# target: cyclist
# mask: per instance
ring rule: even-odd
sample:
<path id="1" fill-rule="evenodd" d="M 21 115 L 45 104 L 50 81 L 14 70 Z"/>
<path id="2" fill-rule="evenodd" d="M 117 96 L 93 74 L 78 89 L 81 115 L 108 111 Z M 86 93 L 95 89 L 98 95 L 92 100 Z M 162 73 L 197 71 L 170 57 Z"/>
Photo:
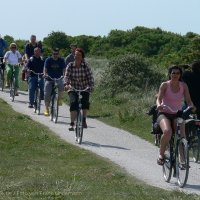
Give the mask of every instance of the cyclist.
<path id="1" fill-rule="evenodd" d="M 1 65 L 1 69 L 3 69 L 4 71 L 5 66 L 3 62 L 4 52 L 4 51 L 7 47 L 8 46 L 6 41 L 1 37 L 1 33 L 0 35 L 0 59 L 2 60 L 0 60 L 2 64 Z"/>
<path id="2" fill-rule="evenodd" d="M 7 51 L 4 56 L 4 62 L 6 65 L 6 70 L 7 74 L 6 81 L 6 87 L 9 87 L 10 85 L 10 81 L 13 71 L 13 66 L 15 67 L 15 71 L 14 71 L 16 82 L 16 94 L 14 95 L 18 96 L 19 80 L 18 75 L 19 77 L 19 63 L 23 62 L 22 61 L 22 57 L 20 53 L 17 49 L 17 45 L 15 43 L 11 43 L 10 46 L 10 51 Z"/>
<path id="3" fill-rule="evenodd" d="M 177 116 L 172 110 L 177 111 L 182 109 L 182 99 L 184 98 L 187 103 L 188 106 L 192 106 L 193 108 L 193 103 L 192 103 L 187 85 L 183 82 L 181 81 L 182 77 L 182 71 L 180 67 L 175 65 L 170 67 L 168 71 L 169 79 L 169 80 L 162 83 L 161 84 L 159 90 L 157 101 L 156 101 L 158 113 L 158 122 L 163 133 L 160 143 L 160 152 L 158 157 L 157 162 L 160 166 L 164 164 L 164 156 L 165 150 L 171 138 L 172 132 L 172 131 L 175 127 L 175 124 Z M 185 137 L 184 131 L 185 127 L 183 122 L 181 128 L 181 134 Z M 166 106 L 172 109 L 170 110 L 165 108 L 167 107 Z"/>
<path id="4" fill-rule="evenodd" d="M 82 98 L 83 118 L 83 128 L 87 128 L 86 118 L 87 116 L 87 110 L 89 110 L 89 92 L 91 92 L 94 86 L 94 80 L 91 69 L 85 61 L 84 59 L 85 55 L 83 49 L 79 48 L 78 47 L 75 51 L 75 61 L 68 64 L 66 68 L 65 79 L 65 88 L 68 92 L 69 97 L 70 101 L 70 113 L 71 121 L 69 130 L 72 131 L 74 130 L 74 122 L 76 118 L 76 111 L 78 106 L 77 95 L 73 90 L 73 88 L 77 89 L 82 90 L 88 87 L 88 92 L 82 92 Z"/>
<path id="5" fill-rule="evenodd" d="M 184 73 L 183 74 L 183 79 L 184 81 L 188 86 L 191 97 L 192 100 L 196 109 L 197 118 L 200 119 L 200 92 L 199 88 L 200 82 L 200 60 L 196 61 L 194 61 L 191 65 L 192 71 L 187 71 Z"/>
<path id="6" fill-rule="evenodd" d="M 66 67 L 70 62 L 74 62 L 75 58 L 74 59 L 75 55 L 75 50 L 77 47 L 77 45 L 76 44 L 72 44 L 70 45 L 71 51 L 71 53 L 66 57 L 65 61 Z"/>
<path id="7" fill-rule="evenodd" d="M 50 79 L 53 78 L 59 78 L 62 76 L 64 76 L 65 67 L 65 63 L 64 59 L 60 57 L 59 50 L 58 48 L 54 48 L 52 54 L 53 55 L 45 60 L 44 68 L 45 84 L 44 88 L 44 92 L 45 108 L 46 108 L 44 114 L 45 116 L 49 116 L 49 108 L 51 95 L 53 84 L 54 82 Z M 59 105 L 62 105 L 62 99 L 64 88 L 64 84 L 62 79 L 58 81 L 58 90 L 59 94 L 58 95 L 58 99 Z M 48 77 L 49 76 L 51 77 Z"/>
<path id="8" fill-rule="evenodd" d="M 37 87 L 38 78 L 37 74 L 34 74 L 34 72 L 37 73 L 43 73 L 44 63 L 43 59 L 41 57 L 41 49 L 38 47 L 37 46 L 34 50 L 34 54 L 29 60 L 27 64 L 28 78 L 29 96 L 29 108 L 33 108 L 35 91 Z M 40 97 L 42 101 L 44 98 L 44 79 L 41 77 L 39 84 L 40 88 L 41 95 Z M 32 70 L 33 72 L 30 71 Z"/>

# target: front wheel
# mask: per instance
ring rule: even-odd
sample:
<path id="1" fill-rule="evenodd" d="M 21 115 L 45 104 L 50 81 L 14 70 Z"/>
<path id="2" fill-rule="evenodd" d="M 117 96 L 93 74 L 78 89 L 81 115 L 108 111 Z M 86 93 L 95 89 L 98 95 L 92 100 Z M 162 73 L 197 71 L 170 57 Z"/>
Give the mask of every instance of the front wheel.
<path id="1" fill-rule="evenodd" d="M 10 97 L 11 101 L 14 101 L 15 97 L 16 89 L 15 84 L 16 80 L 15 82 L 15 78 L 14 76 L 10 82 Z"/>
<path id="2" fill-rule="evenodd" d="M 35 114 L 36 112 L 39 116 L 40 112 L 41 104 L 40 94 L 40 90 L 38 87 L 35 92 L 35 99 L 34 104 Z"/>
<path id="3" fill-rule="evenodd" d="M 2 92 L 4 89 L 4 70 L 0 69 L 0 85 Z"/>
<path id="4" fill-rule="evenodd" d="M 179 187 L 183 188 L 187 182 L 189 171 L 189 153 L 187 140 L 185 138 L 181 138 L 179 142 L 178 140 L 176 155 L 176 165 L 177 179 Z"/>
<path id="5" fill-rule="evenodd" d="M 80 112 L 79 110 L 77 114 L 76 127 L 76 142 L 77 140 L 78 144 L 81 144 L 82 143 L 83 131 L 83 123 L 82 125 L 83 121 L 83 118 L 81 110 Z"/>
<path id="6" fill-rule="evenodd" d="M 51 104 L 51 120 L 55 123 L 57 123 L 58 117 L 59 108 L 58 103 L 58 95 L 56 92 L 54 95 L 53 93 Z"/>
<path id="7" fill-rule="evenodd" d="M 169 182 L 171 178 L 172 173 L 172 169 L 173 157 L 172 148 L 173 148 L 171 143 L 170 143 L 167 148 L 165 152 L 165 161 L 163 167 L 163 176 L 166 182 Z"/>

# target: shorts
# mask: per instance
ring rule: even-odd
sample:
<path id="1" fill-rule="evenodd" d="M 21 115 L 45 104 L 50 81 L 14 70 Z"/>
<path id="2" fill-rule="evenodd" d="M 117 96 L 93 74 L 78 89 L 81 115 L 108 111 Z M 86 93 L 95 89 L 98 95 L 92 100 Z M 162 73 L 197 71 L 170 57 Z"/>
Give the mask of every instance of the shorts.
<path id="1" fill-rule="evenodd" d="M 72 91 L 68 92 L 70 103 L 70 112 L 73 111 L 79 110 L 78 109 L 78 96 L 76 92 Z M 82 105 L 82 109 L 86 109 L 89 110 L 90 103 L 89 100 L 89 95 L 91 95 L 87 92 L 81 92 L 82 97 L 81 101 Z"/>
<path id="2" fill-rule="evenodd" d="M 172 121 L 177 118 L 177 114 L 172 114 L 160 112 L 161 113 L 158 113 L 157 123 L 160 124 L 160 123 L 162 119 L 167 119 L 171 121 Z"/>

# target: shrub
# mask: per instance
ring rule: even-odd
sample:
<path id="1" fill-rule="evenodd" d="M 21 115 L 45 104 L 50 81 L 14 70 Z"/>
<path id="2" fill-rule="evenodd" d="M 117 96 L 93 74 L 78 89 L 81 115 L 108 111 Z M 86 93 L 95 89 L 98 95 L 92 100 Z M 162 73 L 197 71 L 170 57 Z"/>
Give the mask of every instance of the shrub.
<path id="1" fill-rule="evenodd" d="M 149 61 L 147 59 L 140 55 L 134 54 L 130 54 L 132 55 L 119 56 L 115 58 L 110 61 L 108 66 L 102 74 L 100 87 L 104 88 L 104 91 L 106 91 L 107 95 L 115 96 L 118 93 L 125 92 L 129 92 L 131 93 L 136 92 L 140 92 L 138 91 L 144 92 L 148 90 L 153 87 L 157 86 L 161 83 L 162 77 L 162 75 L 151 66 Z"/>

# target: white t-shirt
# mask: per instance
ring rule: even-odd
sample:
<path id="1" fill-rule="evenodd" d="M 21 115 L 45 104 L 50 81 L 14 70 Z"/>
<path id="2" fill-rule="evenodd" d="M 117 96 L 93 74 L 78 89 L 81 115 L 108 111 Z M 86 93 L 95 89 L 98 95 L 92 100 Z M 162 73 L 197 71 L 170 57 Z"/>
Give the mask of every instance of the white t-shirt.
<path id="1" fill-rule="evenodd" d="M 21 53 L 20 55 L 19 51 L 11 52 L 13 51 L 7 51 L 4 57 L 5 58 L 7 59 L 7 63 L 13 65 L 15 65 L 19 63 L 18 59 L 22 58 Z"/>

